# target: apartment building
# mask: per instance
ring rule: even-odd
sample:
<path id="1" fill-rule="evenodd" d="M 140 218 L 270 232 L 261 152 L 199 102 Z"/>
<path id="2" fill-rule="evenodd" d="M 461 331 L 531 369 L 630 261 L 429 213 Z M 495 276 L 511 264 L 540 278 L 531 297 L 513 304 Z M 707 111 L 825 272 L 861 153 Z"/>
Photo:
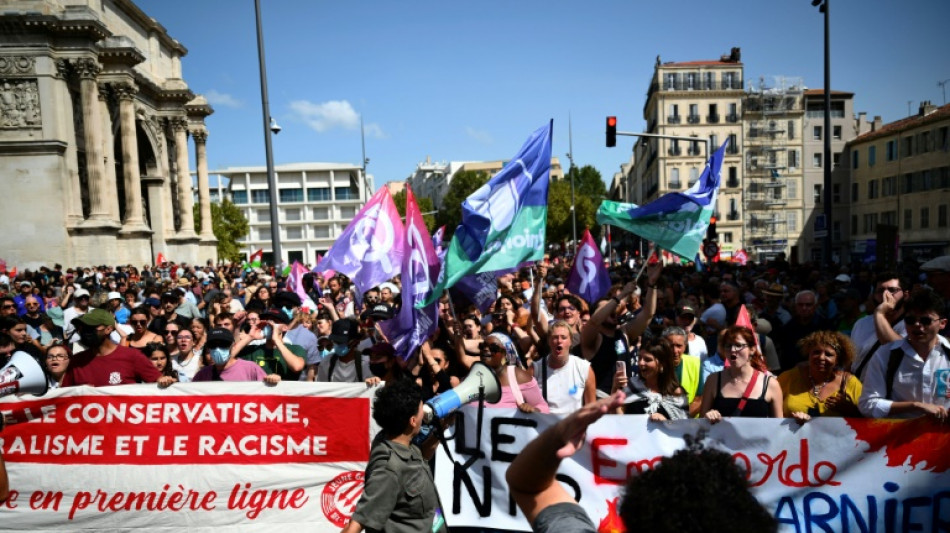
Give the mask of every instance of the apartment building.
<path id="1" fill-rule="evenodd" d="M 282 255 L 281 260 L 290 263 L 296 260 L 306 264 L 314 264 L 317 255 L 327 251 L 366 202 L 374 190 L 372 175 L 364 175 L 360 166 L 338 163 L 297 163 L 275 166 L 278 218 Z M 248 254 L 263 248 L 265 262 L 272 262 L 270 199 L 266 166 L 228 168 L 211 172 L 229 180 L 228 194 L 235 205 L 242 210 L 250 225 L 248 236 L 241 243 Z"/>
<path id="2" fill-rule="evenodd" d="M 847 143 L 843 163 L 848 165 L 851 239 L 852 243 L 851 256 L 854 261 L 866 258 L 868 249 L 880 249 L 884 244 L 880 239 L 889 227 L 898 231 L 899 259 L 923 261 L 950 253 L 950 128 L 950 104 L 938 107 L 926 101 L 921 103 L 917 114 L 877 127 Z"/>
<path id="3" fill-rule="evenodd" d="M 715 60 L 676 62 L 661 62 L 658 56 L 643 112 L 647 133 L 696 138 L 698 141 L 640 138 L 634 145 L 634 162 L 627 174 L 629 196 L 646 203 L 666 193 L 686 190 L 697 181 L 704 168 L 708 156 L 699 140 L 707 140 L 714 150 L 726 140 L 730 141 L 722 169 L 723 181 L 717 204 L 718 230 L 723 259 L 731 257 L 732 253 L 742 247 L 744 226 L 740 218 L 742 202 L 742 156 L 740 150 L 743 144 L 742 108 L 743 102 L 743 69 L 739 48 L 733 48 L 730 54 Z"/>
<path id="4" fill-rule="evenodd" d="M 785 253 L 787 257 L 801 259 L 798 242 L 803 224 L 803 170 L 802 159 L 803 95 L 804 87 L 801 78 L 777 76 L 767 80 L 763 77 L 749 87 L 743 101 L 743 115 L 745 168 L 744 213 L 730 209 L 725 217 L 739 217 L 744 223 L 744 248 L 751 259 L 762 262 L 772 259 L 780 253 Z"/>

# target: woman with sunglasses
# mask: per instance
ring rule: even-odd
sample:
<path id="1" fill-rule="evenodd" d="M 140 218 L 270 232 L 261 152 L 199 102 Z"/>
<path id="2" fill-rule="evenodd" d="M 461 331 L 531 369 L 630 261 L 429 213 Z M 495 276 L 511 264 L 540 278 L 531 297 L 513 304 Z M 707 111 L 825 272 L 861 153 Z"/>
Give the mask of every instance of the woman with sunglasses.
<path id="1" fill-rule="evenodd" d="M 861 417 L 857 406 L 862 390 L 862 386 L 859 380 L 848 371 L 856 351 L 853 344 L 848 337 L 839 332 L 829 331 L 818 331 L 807 336 L 799 342 L 801 352 L 806 361 L 780 375 L 778 379 L 784 394 L 783 405 L 784 415 L 803 423 L 816 416 Z"/>
<path id="2" fill-rule="evenodd" d="M 777 379 L 773 379 L 768 372 L 764 357 L 756 345 L 754 332 L 743 326 L 731 326 L 722 332 L 720 345 L 725 349 L 727 366 L 721 371 L 710 375 L 705 384 L 700 412 L 710 422 L 715 423 L 728 416 L 781 418 L 783 416 L 782 391 Z"/>
<path id="3" fill-rule="evenodd" d="M 549 409 L 537 382 L 530 373 L 520 367 L 517 351 L 510 337 L 498 332 L 488 335 L 480 346 L 480 354 L 481 362 L 493 369 L 499 380 L 502 389 L 501 400 L 492 407 L 516 407 L 524 413 L 537 412 L 548 413 Z"/>
<path id="4" fill-rule="evenodd" d="M 162 337 L 149 331 L 148 327 L 150 320 L 150 314 L 147 308 L 143 307 L 138 307 L 131 311 L 128 324 L 132 327 L 133 332 L 122 339 L 121 345 L 138 349 L 146 354 L 144 348 L 149 344 L 162 342 Z"/>

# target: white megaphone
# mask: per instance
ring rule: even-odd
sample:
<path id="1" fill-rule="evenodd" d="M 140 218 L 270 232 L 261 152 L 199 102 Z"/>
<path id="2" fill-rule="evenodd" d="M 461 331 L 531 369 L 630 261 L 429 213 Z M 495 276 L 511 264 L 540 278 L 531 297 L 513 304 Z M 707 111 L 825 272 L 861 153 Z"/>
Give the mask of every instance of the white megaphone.
<path id="1" fill-rule="evenodd" d="M 38 396 L 46 393 L 48 389 L 48 382 L 45 374 L 41 367 L 27 352 L 17 351 L 11 357 L 7 365 L 0 369 L 0 397 L 18 393 L 30 393 Z"/>
<path id="2" fill-rule="evenodd" d="M 470 368 L 468 376 L 457 386 L 430 399 L 424 406 L 424 415 L 423 422 L 428 425 L 434 420 L 443 418 L 456 410 L 463 405 L 478 400 L 481 393 L 485 402 L 493 404 L 498 402 L 501 397 L 501 387 L 498 379 L 493 370 L 483 363 L 475 362 Z"/>

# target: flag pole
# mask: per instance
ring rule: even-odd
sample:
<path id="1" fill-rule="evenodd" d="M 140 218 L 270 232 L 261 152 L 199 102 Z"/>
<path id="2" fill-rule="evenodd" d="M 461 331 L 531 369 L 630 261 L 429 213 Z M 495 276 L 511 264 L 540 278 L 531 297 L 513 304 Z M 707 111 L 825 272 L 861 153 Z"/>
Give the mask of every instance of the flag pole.
<path id="1" fill-rule="evenodd" d="M 635 283 L 637 283 L 639 279 L 645 270 L 650 260 L 656 252 L 655 246 L 652 242 L 649 247 L 649 251 L 647 256 L 645 257 L 642 265 L 633 281 Z"/>

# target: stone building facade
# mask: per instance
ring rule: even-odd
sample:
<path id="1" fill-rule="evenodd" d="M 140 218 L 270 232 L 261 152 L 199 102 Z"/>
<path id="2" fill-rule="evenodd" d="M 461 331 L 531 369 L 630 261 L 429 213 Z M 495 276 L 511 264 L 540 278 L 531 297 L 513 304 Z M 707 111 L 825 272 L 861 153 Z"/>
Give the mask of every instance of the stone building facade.
<path id="1" fill-rule="evenodd" d="M 0 207 L 6 220 L 0 235 L 0 256 L 21 269 L 58 262 L 67 265 L 151 263 L 160 252 L 173 261 L 193 263 L 216 259 L 216 243 L 211 227 L 206 148 L 208 133 L 204 121 L 213 111 L 204 98 L 193 93 L 181 76 L 181 59 L 188 51 L 160 25 L 128 0 L 105 0 L 93 3 L 77 0 L 7 0 L 0 15 L 0 182 L 3 186 Z M 201 222 L 198 232 L 194 227 L 194 187 L 189 168 L 189 136 L 194 140 Z"/>

